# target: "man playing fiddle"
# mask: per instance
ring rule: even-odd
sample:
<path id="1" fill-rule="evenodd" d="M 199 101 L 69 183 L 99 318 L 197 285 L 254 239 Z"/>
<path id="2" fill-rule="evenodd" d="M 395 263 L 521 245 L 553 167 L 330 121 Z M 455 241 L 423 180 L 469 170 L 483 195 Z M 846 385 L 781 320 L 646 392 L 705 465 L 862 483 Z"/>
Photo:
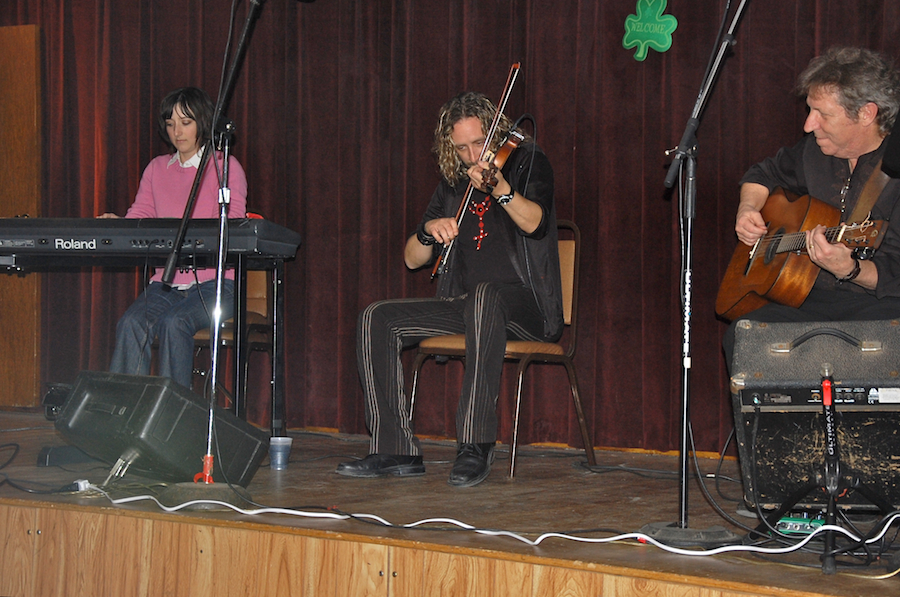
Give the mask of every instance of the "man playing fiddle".
<path id="1" fill-rule="evenodd" d="M 420 444 L 414 433 L 400 358 L 402 350 L 432 336 L 466 334 L 465 374 L 456 415 L 458 450 L 448 483 L 462 488 L 479 484 L 489 475 L 497 432 L 496 410 L 506 339 L 555 341 L 562 333 L 563 323 L 552 166 L 542 151 L 529 139 L 522 142 L 498 171 L 480 158 L 497 109 L 484 94 L 465 92 L 449 100 L 441 109 L 433 147 L 442 177 L 417 228 L 406 243 L 404 258 L 407 268 L 419 269 L 439 258 L 444 245 L 453 242 L 453 250 L 446 256 L 445 271 L 440 275 L 436 297 L 387 300 L 373 303 L 360 313 L 357 329 L 357 356 L 359 373 L 365 396 L 367 425 L 371 433 L 370 454 L 361 460 L 341 463 L 335 472 L 351 477 L 413 476 L 425 474 Z M 502 114 L 496 138 L 504 139 L 512 124 Z M 466 213 L 458 227 L 456 215 L 463 200 Z"/>

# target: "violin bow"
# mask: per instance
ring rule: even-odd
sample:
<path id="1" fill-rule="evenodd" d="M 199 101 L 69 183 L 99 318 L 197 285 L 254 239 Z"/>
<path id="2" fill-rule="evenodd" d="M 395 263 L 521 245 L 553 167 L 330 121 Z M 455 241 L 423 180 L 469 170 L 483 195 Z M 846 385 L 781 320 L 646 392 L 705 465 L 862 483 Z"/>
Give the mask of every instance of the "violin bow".
<path id="1" fill-rule="evenodd" d="M 520 63 L 516 62 L 511 65 L 507 80 L 502 95 L 487 135 L 478 160 L 483 161 L 492 143 L 504 112 L 520 69 Z M 431 274 L 431 280 L 444 273 L 446 269 L 446 264 L 456 239 L 455 238 L 443 246 L 442 250 L 436 261 Z M 457 227 L 460 226 L 467 210 L 465 208 L 470 200 L 475 188 L 470 179 L 465 195 L 456 214 Z"/>

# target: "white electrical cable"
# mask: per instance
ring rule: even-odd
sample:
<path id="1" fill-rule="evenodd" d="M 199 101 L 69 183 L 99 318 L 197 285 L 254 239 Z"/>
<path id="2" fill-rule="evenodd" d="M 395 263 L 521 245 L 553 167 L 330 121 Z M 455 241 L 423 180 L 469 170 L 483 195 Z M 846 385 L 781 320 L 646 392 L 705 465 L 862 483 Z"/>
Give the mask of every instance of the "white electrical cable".
<path id="1" fill-rule="evenodd" d="M 542 534 L 533 540 L 511 531 L 482 529 L 454 519 L 446 518 L 432 518 L 402 525 L 395 525 L 378 516 L 370 514 L 343 514 L 332 512 L 309 512 L 286 508 L 267 507 L 250 510 L 241 508 L 229 503 L 216 500 L 193 500 L 174 506 L 166 506 L 158 501 L 154 496 L 146 495 L 114 499 L 102 488 L 92 485 L 89 488 L 104 495 L 112 504 L 117 505 L 146 500 L 153 501 L 166 512 L 174 512 L 197 505 L 214 505 L 229 508 L 241 514 L 252 516 L 263 514 L 281 514 L 311 518 L 328 518 L 337 520 L 356 519 L 372 520 L 391 528 L 414 528 L 432 524 L 448 524 L 483 535 L 508 537 L 532 546 L 537 546 L 547 539 L 556 538 L 579 542 L 599 544 L 617 542 L 632 539 L 644 544 L 649 544 L 674 554 L 690 556 L 711 556 L 729 552 L 748 552 L 770 554 L 784 554 L 799 550 L 808 544 L 817 535 L 830 531 L 838 532 L 857 542 L 863 541 L 845 528 L 835 525 L 822 525 L 798 542 L 790 546 L 769 548 L 751 545 L 728 545 L 706 550 L 685 549 L 667 545 L 643 533 L 627 533 L 605 538 L 582 537 L 560 533 L 552 532 Z M 881 530 L 877 535 L 866 540 L 866 544 L 879 542 L 894 522 L 900 517 L 900 512 L 895 512 L 886 521 Z"/>

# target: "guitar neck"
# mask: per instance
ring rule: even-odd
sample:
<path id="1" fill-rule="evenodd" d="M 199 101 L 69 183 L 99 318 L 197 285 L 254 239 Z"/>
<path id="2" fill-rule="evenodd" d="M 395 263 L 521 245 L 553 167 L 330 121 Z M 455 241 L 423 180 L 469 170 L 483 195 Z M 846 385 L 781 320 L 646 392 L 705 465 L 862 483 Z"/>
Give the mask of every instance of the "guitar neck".
<path id="1" fill-rule="evenodd" d="M 806 250 L 807 247 L 805 231 L 796 232 L 773 235 L 769 237 L 764 237 L 760 240 L 769 243 L 776 243 L 775 253 L 796 252 Z M 861 225 L 840 225 L 826 228 L 824 234 L 829 243 L 842 242 L 846 242 L 844 235 L 849 231 L 860 229 Z"/>

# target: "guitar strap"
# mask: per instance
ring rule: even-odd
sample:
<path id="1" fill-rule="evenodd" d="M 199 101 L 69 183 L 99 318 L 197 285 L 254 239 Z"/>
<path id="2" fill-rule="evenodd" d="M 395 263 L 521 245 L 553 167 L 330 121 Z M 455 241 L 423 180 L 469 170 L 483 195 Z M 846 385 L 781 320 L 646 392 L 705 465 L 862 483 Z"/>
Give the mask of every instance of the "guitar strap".
<path id="1" fill-rule="evenodd" d="M 890 178 L 881 168 L 882 162 L 880 159 L 866 183 L 850 217 L 846 223 L 859 223 L 868 218 L 874 205 Z"/>

